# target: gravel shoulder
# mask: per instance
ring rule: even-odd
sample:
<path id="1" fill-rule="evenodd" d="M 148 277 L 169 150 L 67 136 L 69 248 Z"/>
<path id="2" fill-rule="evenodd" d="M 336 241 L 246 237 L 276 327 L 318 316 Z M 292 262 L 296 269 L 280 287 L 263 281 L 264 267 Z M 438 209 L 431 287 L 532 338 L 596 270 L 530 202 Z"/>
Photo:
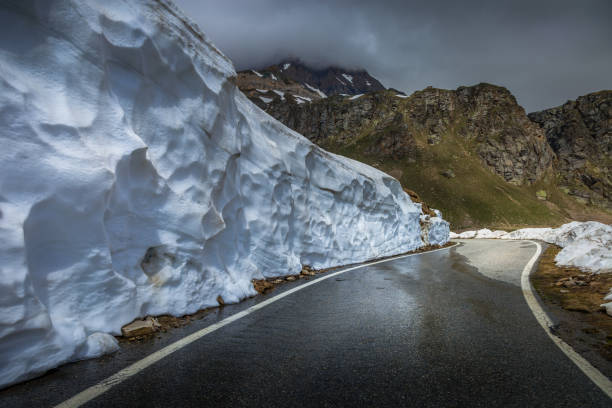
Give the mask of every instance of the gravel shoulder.
<path id="1" fill-rule="evenodd" d="M 604 298 L 612 284 L 612 274 L 591 274 L 574 267 L 558 267 L 553 260 L 561 248 L 551 245 L 544 252 L 540 260 L 537 270 L 531 276 L 531 281 L 539 296 L 540 300 L 546 311 L 555 323 L 555 331 L 564 341 L 570 345 L 594 366 L 609 378 L 612 378 L 612 316 L 607 315 L 605 311 L 600 305 L 606 302 Z"/>

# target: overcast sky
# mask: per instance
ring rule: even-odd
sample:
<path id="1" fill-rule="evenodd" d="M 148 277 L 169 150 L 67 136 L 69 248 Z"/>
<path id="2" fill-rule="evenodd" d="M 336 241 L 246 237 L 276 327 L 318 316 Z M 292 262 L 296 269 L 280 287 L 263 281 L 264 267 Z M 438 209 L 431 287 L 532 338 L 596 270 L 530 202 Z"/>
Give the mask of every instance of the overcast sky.
<path id="1" fill-rule="evenodd" d="M 467 0 L 462 1 L 340 0 L 335 1 L 297 0 L 174 0 L 233 62 L 237 69 L 266 66 L 288 57 L 297 57 L 314 66 L 338 65 L 351 68 L 364 68 L 385 85 L 410 93 L 428 86 L 453 89 L 459 86 L 487 82 L 507 87 L 528 112 L 556 106 L 589 92 L 612 88 L 612 0 L 489 1 Z"/>

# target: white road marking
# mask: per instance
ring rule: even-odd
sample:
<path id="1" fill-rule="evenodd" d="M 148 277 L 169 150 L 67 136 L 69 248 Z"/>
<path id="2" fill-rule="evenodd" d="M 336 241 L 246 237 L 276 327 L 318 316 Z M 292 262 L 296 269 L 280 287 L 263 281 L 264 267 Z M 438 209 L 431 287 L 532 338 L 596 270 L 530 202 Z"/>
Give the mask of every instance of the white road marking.
<path id="1" fill-rule="evenodd" d="M 536 245 L 537 249 L 534 255 L 524 267 L 521 277 L 521 285 L 523 294 L 527 303 L 538 322 L 552 340 L 570 360 L 580 368 L 584 374 L 588 377 L 610 398 L 612 398 L 612 382 L 603 374 L 575 351 L 570 345 L 566 343 L 552 332 L 553 322 L 542 308 L 535 296 L 529 277 L 534 265 L 542 251 L 542 247 L 538 242 L 526 240 L 523 242 L 529 242 Z"/>
<path id="2" fill-rule="evenodd" d="M 402 255 L 349 268 L 328 274 L 310 282 L 301 285 L 286 291 L 258 304 L 246 309 L 183 338 L 157 351 L 129 366 L 121 370 L 115 374 L 88 388 L 69 399 L 57 405 L 56 408 L 76 408 L 99 396 L 130 377 L 136 374 L 169 355 L 181 349 L 206 335 L 219 329 L 256 311 L 298 291 L 315 284 L 340 274 L 361 268 L 381 263 L 404 258 L 415 255 L 427 254 L 438 251 L 452 248 L 458 244 L 451 246 L 421 253 L 417 253 Z"/>

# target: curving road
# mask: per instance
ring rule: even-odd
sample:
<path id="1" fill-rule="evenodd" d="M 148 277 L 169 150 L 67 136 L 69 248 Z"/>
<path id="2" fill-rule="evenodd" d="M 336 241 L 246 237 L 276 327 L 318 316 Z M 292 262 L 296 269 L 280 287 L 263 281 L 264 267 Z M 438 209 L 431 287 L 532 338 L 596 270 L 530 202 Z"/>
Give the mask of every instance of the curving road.
<path id="1" fill-rule="evenodd" d="M 612 403 L 553 343 L 533 316 L 522 295 L 520 277 L 523 268 L 535 252 L 535 245 L 527 242 L 475 240 L 462 242 L 458 247 L 392 260 L 342 273 L 300 290 L 224 326 L 153 364 L 88 402 L 87 407 L 123 406 L 308 407 L 387 406 L 450 407 L 611 407 Z M 0 406 L 54 406 L 131 364 L 187 335 L 307 282 L 298 281 L 237 305 L 227 306 L 186 327 L 174 330 L 144 344 L 127 344 L 116 355 L 64 366 L 40 378 L 0 392 Z"/>

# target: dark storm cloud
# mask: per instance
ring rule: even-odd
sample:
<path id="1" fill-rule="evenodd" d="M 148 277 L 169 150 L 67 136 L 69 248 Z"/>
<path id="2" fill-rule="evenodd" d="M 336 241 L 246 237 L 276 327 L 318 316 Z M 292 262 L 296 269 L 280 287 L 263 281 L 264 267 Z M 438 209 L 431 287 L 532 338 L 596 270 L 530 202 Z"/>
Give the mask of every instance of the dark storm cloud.
<path id="1" fill-rule="evenodd" d="M 394 87 L 410 93 L 428 86 L 453 89 L 461 85 L 488 82 L 508 87 L 528 112 L 559 105 L 582 94 L 612 87 L 612 0 L 500 1 L 342 1 L 274 0 L 175 0 L 221 50 L 232 59 L 238 69 L 266 66 L 286 57 L 297 57 L 314 66 L 337 65 L 352 68 L 363 67 L 389 87 Z"/>

